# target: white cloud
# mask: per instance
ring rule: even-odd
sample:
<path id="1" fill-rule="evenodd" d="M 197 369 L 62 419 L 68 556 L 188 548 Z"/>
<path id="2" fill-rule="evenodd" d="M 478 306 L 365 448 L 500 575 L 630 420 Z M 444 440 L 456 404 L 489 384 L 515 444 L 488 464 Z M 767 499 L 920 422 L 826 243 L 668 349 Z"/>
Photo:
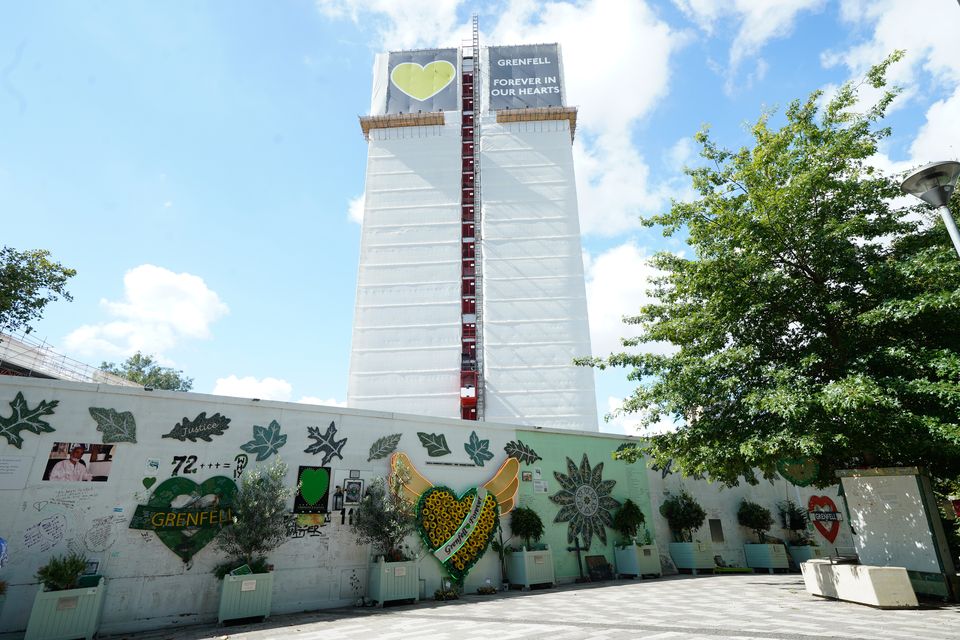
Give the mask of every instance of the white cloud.
<path id="1" fill-rule="evenodd" d="M 360 195 L 350 200 L 348 204 L 348 216 L 349 220 L 358 224 L 362 225 L 364 216 L 365 200 L 365 193 L 361 193 Z"/>
<path id="2" fill-rule="evenodd" d="M 386 49 L 403 49 L 459 45 L 459 38 L 454 36 L 457 29 L 457 9 L 462 0 L 316 0 L 316 5 L 322 14 L 332 18 L 342 19 L 347 18 L 356 23 L 374 18 L 381 45 Z"/>
<path id="3" fill-rule="evenodd" d="M 240 377 L 233 375 L 223 378 L 217 378 L 212 394 L 246 398 L 255 398 L 267 400 L 289 401 L 292 395 L 292 385 L 285 380 L 269 377 L 258 379 L 252 376 Z"/>
<path id="4" fill-rule="evenodd" d="M 341 401 L 334 398 L 329 398 L 325 399 L 312 396 L 303 396 L 296 402 L 304 404 L 320 405 L 334 407 L 346 407 L 346 401 Z"/>
<path id="5" fill-rule="evenodd" d="M 679 9 L 709 34 L 713 34 L 717 23 L 725 19 L 732 19 L 739 26 L 730 47 L 725 89 L 729 93 L 734 90 L 737 74 L 742 64 L 749 59 L 755 59 L 755 69 L 746 79 L 746 84 L 762 80 L 769 66 L 758 54 L 766 43 L 773 39 L 786 36 L 791 32 L 798 16 L 804 11 L 817 11 L 823 8 L 827 0 L 673 0 Z"/>
<path id="6" fill-rule="evenodd" d="M 163 358 L 163 352 L 172 348 L 185 339 L 204 339 L 210 337 L 210 324 L 229 313 L 228 308 L 200 277 L 186 273 L 176 273 L 158 266 L 143 264 L 124 274 L 124 298 L 119 301 L 100 300 L 101 306 L 114 320 L 97 324 L 83 325 L 66 336 L 64 343 L 68 349 L 89 356 L 125 357 L 139 350 Z"/>
<path id="7" fill-rule="evenodd" d="M 640 332 L 640 326 L 624 324 L 621 319 L 625 316 L 636 315 L 642 306 L 652 301 L 647 292 L 649 280 L 659 272 L 648 263 L 646 254 L 635 243 L 631 242 L 613 248 L 591 259 L 586 275 L 586 287 L 591 335 L 591 345 L 594 353 L 601 355 L 624 350 L 619 338 L 637 336 Z M 673 348 L 665 343 L 651 343 L 643 346 L 644 352 L 667 353 Z"/>
<path id="8" fill-rule="evenodd" d="M 622 433 L 628 435 L 638 435 L 647 436 L 674 431 L 679 427 L 671 417 L 663 416 L 654 424 L 644 427 L 642 423 L 646 413 L 641 411 L 637 413 L 623 414 L 617 414 L 612 418 L 601 425 L 601 431 L 608 433 Z M 623 405 L 623 400 L 609 395 L 607 399 L 607 414 L 615 414 Z"/>

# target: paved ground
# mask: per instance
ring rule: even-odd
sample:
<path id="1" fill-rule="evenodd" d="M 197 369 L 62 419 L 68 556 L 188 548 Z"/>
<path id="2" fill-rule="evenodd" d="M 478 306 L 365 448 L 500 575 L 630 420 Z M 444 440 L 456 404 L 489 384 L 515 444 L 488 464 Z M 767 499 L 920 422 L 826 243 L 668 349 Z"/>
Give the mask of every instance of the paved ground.
<path id="1" fill-rule="evenodd" d="M 139 640 L 228 638 L 248 640 L 288 639 L 292 640 L 428 638 L 432 640 L 485 638 L 495 640 L 546 638 L 553 640 L 592 638 L 723 639 L 823 640 L 827 638 L 955 640 L 960 637 L 960 605 L 927 606 L 919 610 L 881 610 L 808 596 L 799 575 L 730 575 L 693 577 L 682 576 L 640 581 L 620 581 L 582 588 L 566 587 L 550 590 L 467 597 L 450 603 L 425 602 L 382 609 L 345 609 L 275 617 L 266 623 L 222 628 L 207 626 L 136 635 Z"/>

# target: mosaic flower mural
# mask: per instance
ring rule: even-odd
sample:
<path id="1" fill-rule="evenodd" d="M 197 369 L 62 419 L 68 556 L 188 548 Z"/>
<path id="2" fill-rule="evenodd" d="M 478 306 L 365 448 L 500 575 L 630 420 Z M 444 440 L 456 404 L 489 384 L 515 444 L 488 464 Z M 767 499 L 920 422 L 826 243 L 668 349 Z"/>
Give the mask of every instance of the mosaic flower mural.
<path id="1" fill-rule="evenodd" d="M 621 503 L 610 496 L 616 480 L 602 480 L 603 462 L 591 469 L 587 454 L 584 453 L 579 469 L 571 459 L 567 458 L 567 475 L 554 471 L 554 476 L 562 488 L 549 499 L 561 507 L 553 522 L 568 522 L 568 542 L 572 543 L 577 535 L 581 536 L 583 549 L 589 549 L 595 534 L 603 544 L 607 543 L 605 526 L 612 526 L 612 511 L 620 507 Z"/>

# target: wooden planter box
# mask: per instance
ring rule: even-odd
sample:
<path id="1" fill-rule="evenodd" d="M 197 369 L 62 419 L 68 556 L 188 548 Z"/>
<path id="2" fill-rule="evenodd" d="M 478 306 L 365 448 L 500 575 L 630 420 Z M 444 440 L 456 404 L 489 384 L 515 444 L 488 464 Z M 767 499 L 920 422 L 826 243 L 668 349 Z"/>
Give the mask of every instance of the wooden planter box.
<path id="1" fill-rule="evenodd" d="M 652 575 L 658 577 L 662 576 L 662 571 L 658 547 L 655 543 L 648 545 L 632 545 L 624 548 L 614 547 L 615 558 L 617 573 L 622 576 L 637 576 Z"/>
<path id="2" fill-rule="evenodd" d="M 789 559 L 786 548 L 783 544 L 744 544 L 744 550 L 747 566 L 751 568 L 760 569 L 767 569 L 769 573 L 773 573 L 774 569 L 789 569 Z"/>
<path id="3" fill-rule="evenodd" d="M 677 568 L 691 570 L 694 576 L 701 570 L 712 570 L 716 567 L 712 547 L 709 543 L 693 542 L 669 543 L 669 553 Z"/>
<path id="4" fill-rule="evenodd" d="M 824 557 L 824 550 L 820 547 L 811 545 L 797 546 L 792 546 L 788 545 L 788 552 L 794 561 L 798 566 L 807 561 L 813 559 L 819 559 Z"/>
<path id="5" fill-rule="evenodd" d="M 222 581 L 220 602 L 218 616 L 218 622 L 222 625 L 224 621 L 252 617 L 269 617 L 271 611 L 273 584 L 273 574 L 268 572 L 242 575 L 226 575 Z"/>
<path id="6" fill-rule="evenodd" d="M 44 591 L 42 584 L 35 598 L 28 623 L 24 640 L 71 640 L 82 637 L 91 640 L 97 632 L 101 618 L 105 589 L 105 579 L 100 576 L 86 576 L 80 580 L 80 588 L 57 591 Z"/>
<path id="7" fill-rule="evenodd" d="M 368 597 L 377 602 L 377 607 L 383 607 L 385 602 L 400 600 L 419 601 L 419 567 L 415 561 L 395 562 L 385 562 L 381 556 L 370 568 L 368 587 Z"/>
<path id="8" fill-rule="evenodd" d="M 507 560 L 507 567 L 509 580 L 512 585 L 520 585 L 525 590 L 529 590 L 531 585 L 548 584 L 552 586 L 556 584 L 552 554 L 549 548 L 543 550 L 527 551 L 524 547 L 519 551 L 514 551 L 509 554 Z"/>

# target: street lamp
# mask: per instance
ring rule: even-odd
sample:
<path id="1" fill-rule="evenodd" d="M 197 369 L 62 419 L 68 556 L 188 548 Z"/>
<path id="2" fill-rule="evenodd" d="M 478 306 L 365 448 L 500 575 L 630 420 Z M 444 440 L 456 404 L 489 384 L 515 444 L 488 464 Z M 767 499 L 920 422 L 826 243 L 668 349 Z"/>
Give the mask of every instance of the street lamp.
<path id="1" fill-rule="evenodd" d="M 944 161 L 931 163 L 913 172 L 904 179 L 901 185 L 901 189 L 904 193 L 916 196 L 925 202 L 938 208 L 958 255 L 960 255 L 960 234 L 947 206 L 948 201 L 953 193 L 960 175 L 960 162 L 954 161 Z"/>

